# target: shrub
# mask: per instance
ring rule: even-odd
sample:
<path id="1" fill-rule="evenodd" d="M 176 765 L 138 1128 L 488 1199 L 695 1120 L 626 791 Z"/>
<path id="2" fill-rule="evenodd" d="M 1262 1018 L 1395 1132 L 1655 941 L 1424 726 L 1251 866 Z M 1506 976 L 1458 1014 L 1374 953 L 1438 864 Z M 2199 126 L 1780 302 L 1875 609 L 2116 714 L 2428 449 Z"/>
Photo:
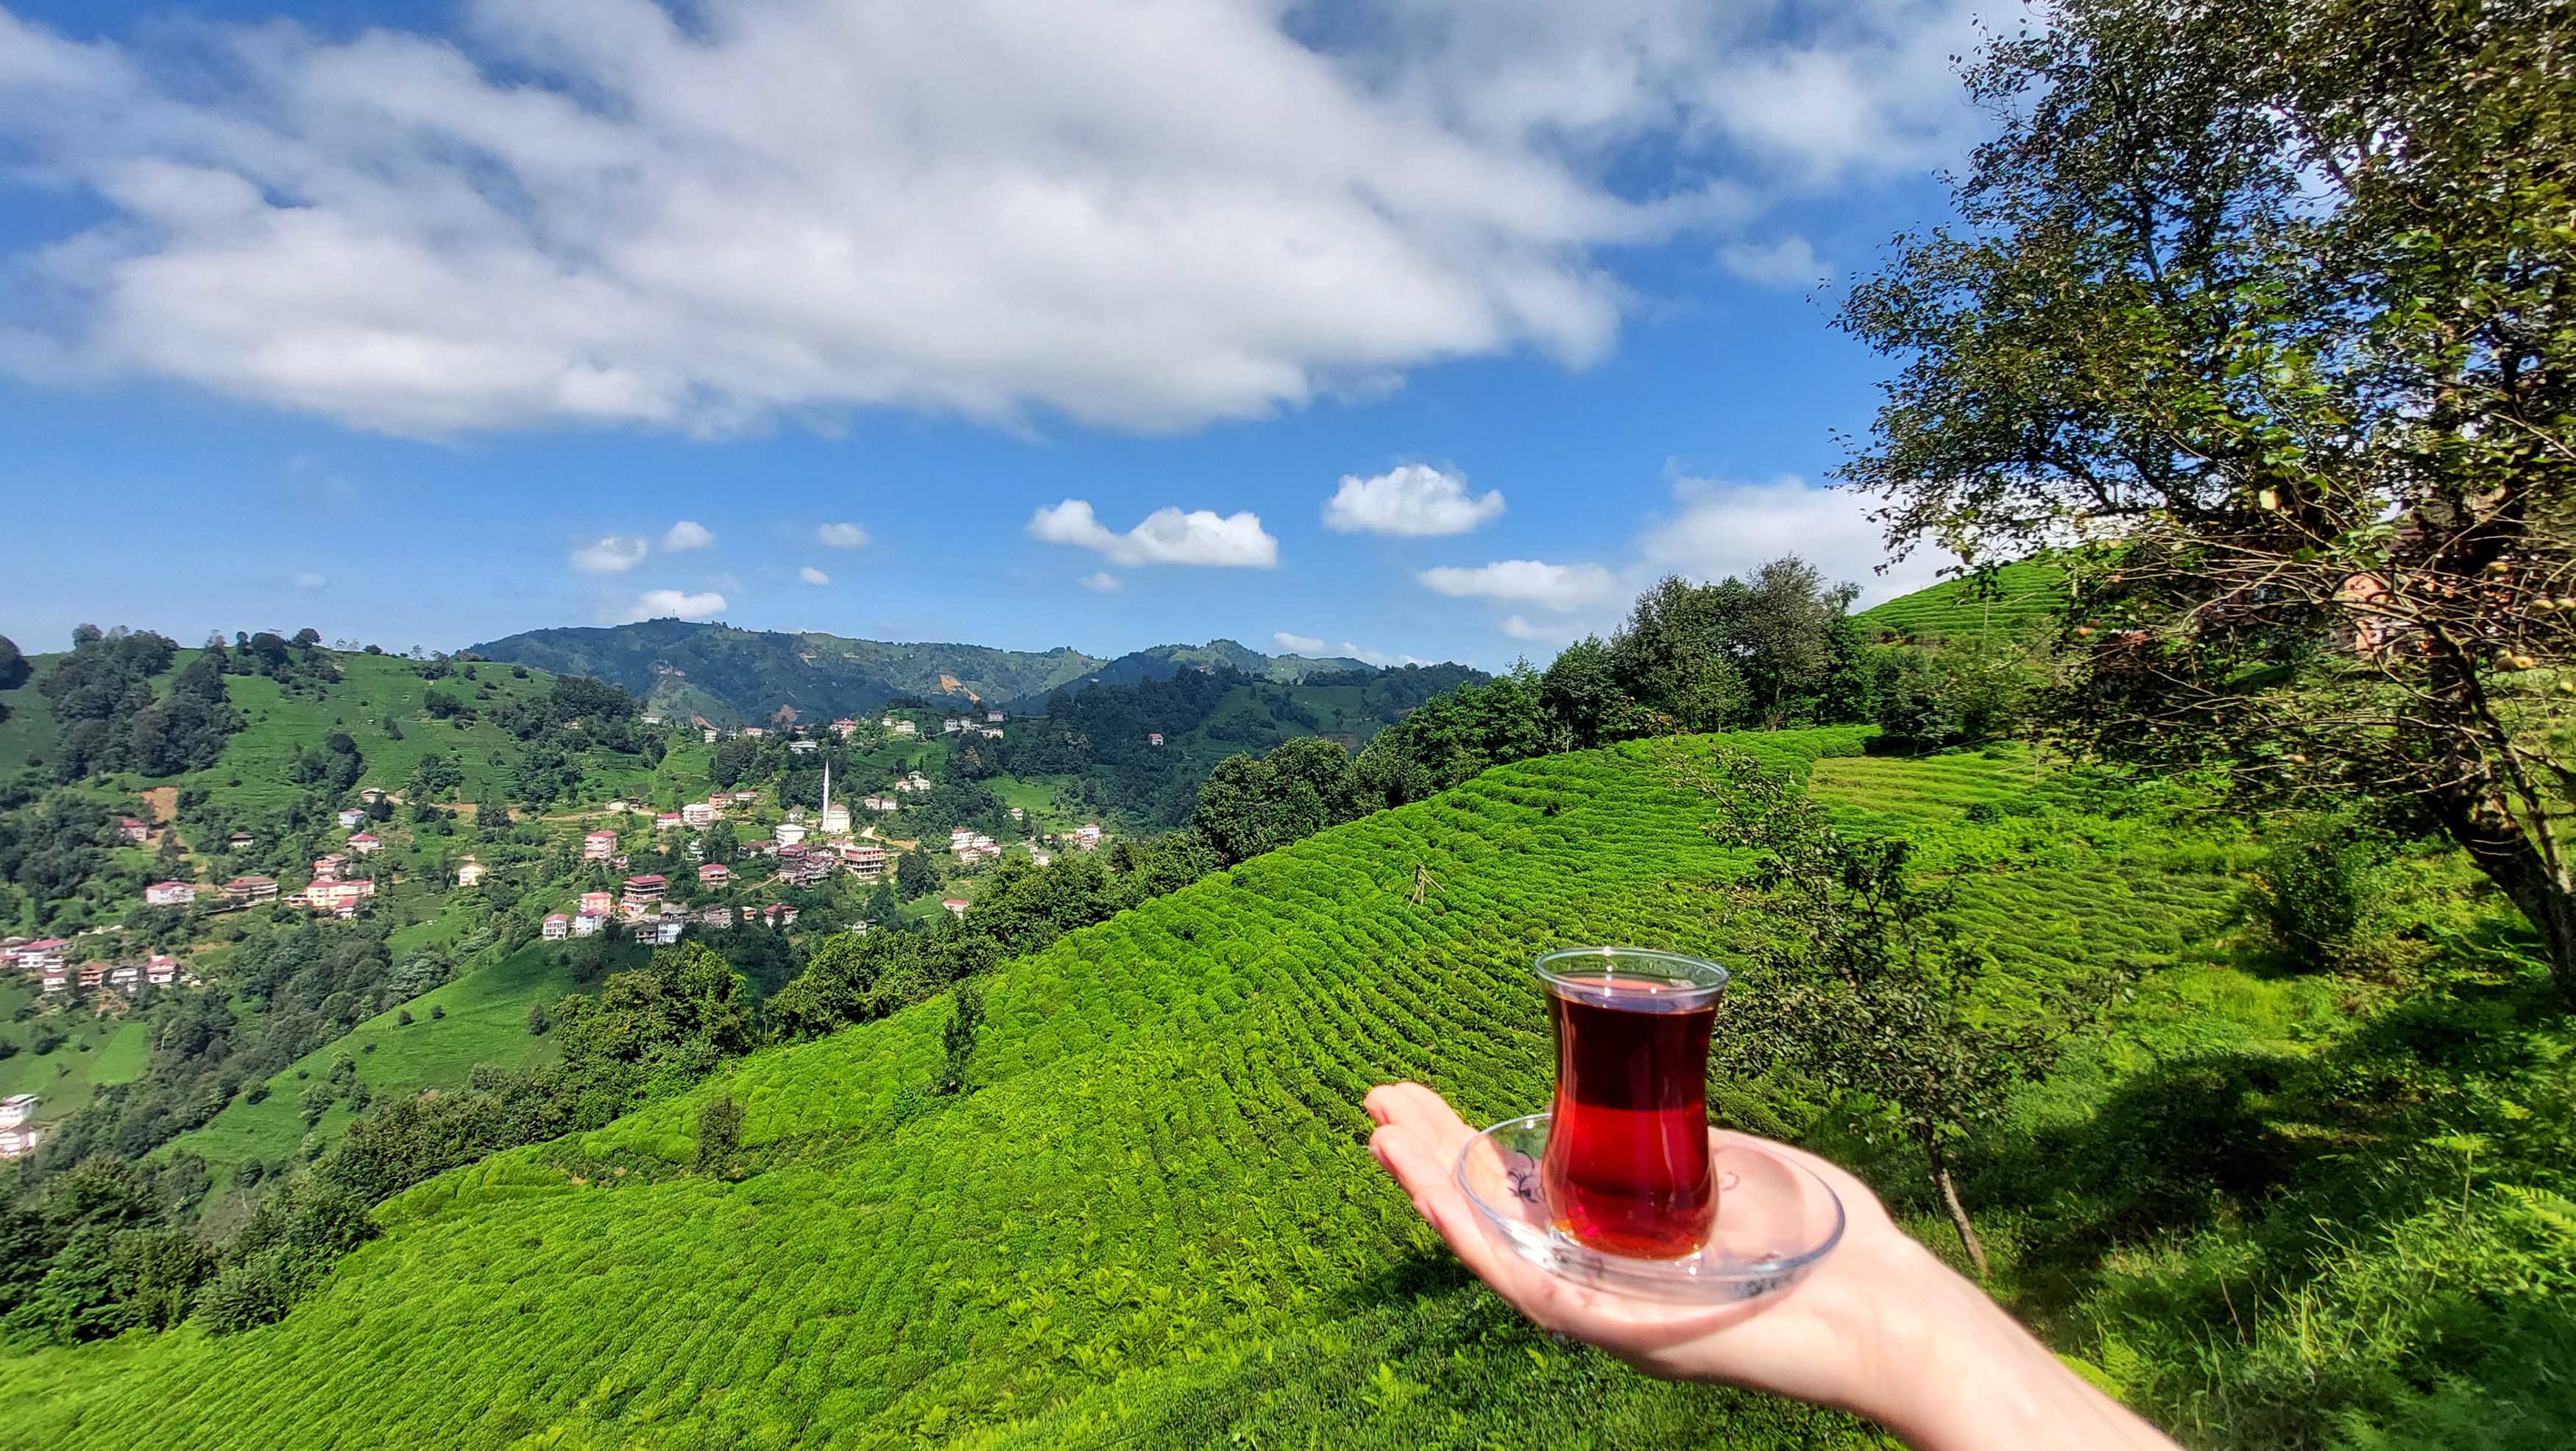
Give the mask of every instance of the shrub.
<path id="1" fill-rule="evenodd" d="M 2329 820 L 2301 825 L 2275 844 L 2255 874 L 2254 894 L 2264 917 L 2285 948 L 2307 966 L 2332 968 L 2350 964 L 2363 952 L 2383 897 L 2379 844 L 2361 839 L 2346 822 Z"/>

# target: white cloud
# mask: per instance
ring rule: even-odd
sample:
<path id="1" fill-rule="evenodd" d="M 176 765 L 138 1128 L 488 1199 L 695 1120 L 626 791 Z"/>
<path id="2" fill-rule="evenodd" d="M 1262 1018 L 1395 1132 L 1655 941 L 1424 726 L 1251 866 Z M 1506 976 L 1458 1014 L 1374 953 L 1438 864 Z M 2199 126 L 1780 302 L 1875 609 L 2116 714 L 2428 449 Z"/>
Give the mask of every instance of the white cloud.
<path id="1" fill-rule="evenodd" d="M 1935 584 L 1941 567 L 1956 560 L 1930 544 L 1920 547 L 1904 562 L 1878 572 L 1887 561 L 1883 526 L 1868 517 L 1873 501 L 1850 491 L 1812 485 L 1794 474 L 1759 483 L 1681 477 L 1674 483 L 1675 510 L 1650 522 L 1637 541 L 1640 560 L 1655 573 L 1679 572 L 1704 581 L 1746 574 L 1762 563 L 1793 553 L 1819 568 L 1830 583 L 1850 582 L 1861 586 L 1860 603 L 1865 605 Z"/>
<path id="2" fill-rule="evenodd" d="M 714 543 L 716 536 L 701 524 L 690 520 L 681 520 L 672 525 L 663 537 L 662 548 L 669 553 L 680 553 L 707 547 Z"/>
<path id="3" fill-rule="evenodd" d="M 644 591 L 630 601 L 616 601 L 603 606 L 602 619 L 610 623 L 622 623 L 655 618 L 712 619 L 726 608 L 726 597 L 717 591 L 691 592 L 664 588 Z"/>
<path id="4" fill-rule="evenodd" d="M 1582 636 L 1587 631 L 1572 622 L 1561 620 L 1535 623 L 1520 613 L 1511 613 L 1502 620 L 1499 627 L 1505 635 L 1520 640 L 1562 646 Z"/>
<path id="5" fill-rule="evenodd" d="M 1717 256 L 1727 271 L 1741 279 L 1769 287 L 1794 289 L 1831 281 L 1835 274 L 1835 267 L 1819 258 L 1807 238 L 1793 233 L 1769 245 L 1740 242 L 1721 247 Z"/>
<path id="6" fill-rule="evenodd" d="M 1302 636 L 1283 630 L 1274 633 L 1273 639 L 1277 646 L 1283 650 L 1291 653 L 1310 656 L 1318 654 L 1324 648 L 1324 642 L 1318 637 Z"/>
<path id="7" fill-rule="evenodd" d="M 130 44 L 71 41 L 0 12 L 0 125 L 17 171 L 106 213 L 20 247 L 0 297 L 0 369 L 57 381 L 141 374 L 397 434 L 616 423 L 715 434 L 869 405 L 1153 430 L 1265 415 L 1449 359 L 1531 351 L 1582 366 L 1614 346 L 1624 291 L 1601 258 L 1691 230 L 1744 225 L 1781 197 L 1954 155 L 1969 117 L 1944 57 L 1964 48 L 1964 0 L 1802 0 L 1716 7 L 1685 0 L 1400 0 L 1354 11 L 1310 44 L 1307 7 L 1225 0 L 896 3 L 892 0 L 785 0 L 672 7 L 649 0 L 468 0 L 457 34 L 200 24 Z"/>
<path id="8" fill-rule="evenodd" d="M 812 566 L 804 566 L 799 569 L 799 577 L 806 585 L 823 586 L 830 584 L 830 577 L 824 571 Z"/>
<path id="9" fill-rule="evenodd" d="M 1421 571 L 1420 581 L 1435 592 L 1455 597 L 1478 597 L 1533 605 L 1564 613 L 1604 602 L 1617 592 L 1618 582 L 1606 567 L 1589 563 L 1558 565 L 1532 560 L 1506 560 L 1474 568 L 1440 567 Z"/>
<path id="10" fill-rule="evenodd" d="M 647 541 L 637 536 L 607 535 L 572 551 L 569 563 L 578 571 L 595 574 L 622 573 L 641 563 L 650 550 Z"/>
<path id="11" fill-rule="evenodd" d="M 309 571 L 301 571 L 292 576 L 291 582 L 294 588 L 307 592 L 319 591 L 327 586 L 329 582 L 327 577 L 317 572 Z"/>
<path id="12" fill-rule="evenodd" d="M 1031 537 L 1047 542 L 1088 548 L 1121 565 L 1168 564 L 1266 568 L 1276 566 L 1278 541 L 1264 530 L 1258 515 L 1245 511 L 1223 517 L 1210 510 L 1183 511 L 1175 507 L 1160 508 L 1123 535 L 1100 523 L 1087 500 L 1067 499 L 1057 505 L 1036 510 L 1026 528 Z"/>
<path id="13" fill-rule="evenodd" d="M 826 546 L 836 548 L 857 548 L 869 544 L 871 537 L 867 530 L 854 523 L 844 522 L 834 522 L 821 525 L 816 532 L 817 541 Z"/>
<path id="14" fill-rule="evenodd" d="M 1407 654 L 1395 654 L 1364 647 L 1354 642 L 1344 641 L 1337 652 L 1340 656 L 1359 660 L 1367 664 L 1384 667 L 1403 665 L 1419 665 L 1432 663 L 1421 658 Z"/>
<path id="15" fill-rule="evenodd" d="M 1083 587 L 1096 593 L 1109 593 L 1118 591 L 1122 586 L 1121 580 L 1115 575 L 1102 571 L 1081 577 L 1077 582 Z"/>
<path id="16" fill-rule="evenodd" d="M 1505 509 L 1503 494 L 1494 490 L 1473 498 L 1466 492 L 1464 476 L 1452 471 L 1417 464 L 1400 466 L 1377 476 L 1342 475 L 1336 494 L 1324 505 L 1325 526 L 1337 532 L 1419 536 L 1453 535 L 1468 532 L 1500 515 Z"/>

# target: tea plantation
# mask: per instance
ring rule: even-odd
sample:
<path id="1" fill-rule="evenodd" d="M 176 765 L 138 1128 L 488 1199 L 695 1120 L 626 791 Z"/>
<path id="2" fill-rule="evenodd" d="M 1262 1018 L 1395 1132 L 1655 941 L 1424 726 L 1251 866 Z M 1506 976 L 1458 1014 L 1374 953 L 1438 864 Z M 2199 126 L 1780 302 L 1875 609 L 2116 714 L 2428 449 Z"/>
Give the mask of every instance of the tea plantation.
<path id="1" fill-rule="evenodd" d="M 1084 930 L 995 974 L 969 1094 L 933 1096 L 945 1003 L 738 1061 L 692 1090 L 581 1137 L 509 1152 L 414 1188 L 379 1209 L 386 1229 L 280 1324 L 218 1339 L 198 1327 L 0 1361 L 0 1446 L 917 1447 L 1767 1447 L 1883 1444 L 1858 1422 L 1753 1395 L 1660 1383 L 1534 1333 L 1459 1273 L 1365 1154 L 1364 1090 L 1394 1076 L 1431 1082 L 1477 1121 L 1537 1108 L 1548 1090 L 1548 1033 L 1527 959 L 1564 943 L 1640 940 L 1727 956 L 1740 921 L 1717 885 L 1743 866 L 1701 830 L 1711 808 L 1687 783 L 1700 739 L 1545 758 L 1495 770 L 1439 797 L 1342 826 Z M 2251 839 L 2182 831 L 2150 801 L 2106 801 L 2015 751 L 1914 760 L 1861 756 L 1855 730 L 1752 736 L 1741 743 L 1805 777 L 1853 830 L 1908 832 L 1998 964 L 1996 1007 L 2068 963 L 2122 962 L 2143 972 L 2133 1018 L 2071 1057 L 1973 1188 L 2004 1265 L 1999 1286 L 2106 1381 L 2203 1442 L 2228 1439 L 2219 1396 L 2290 1395 L 2209 1368 L 2280 1330 L 2268 1316 L 2303 1286 L 2264 1283 L 2243 1223 L 2256 1197 L 2200 1205 L 2228 1222 L 2241 1350 L 2208 1341 L 2201 1366 L 2119 1316 L 2153 1308 L 2207 1336 L 2201 1242 L 2220 1222 L 2125 1203 L 2117 1229 L 2091 1225 L 2048 1178 L 2131 1157 L 2081 1133 L 2184 1046 L 2301 1059 L 2358 1011 L 2327 984 L 2244 970 L 2233 907 Z M 731 1174 L 694 1171 L 699 1110 L 722 1094 L 748 1109 Z M 2347 1399 L 2292 1409 L 2261 1445 L 2325 1444 Z M 1869 1144 L 1825 1144 L 1910 1197 L 1901 1159 L 1874 1162 Z M 2306 1216 L 2281 1226 L 2280 1263 L 2319 1253 Z M 2362 1347 L 2310 1363 L 2304 1396 L 2346 1370 Z M 2167 1153 L 2201 1152 L 2207 1123 L 2161 1128 Z M 2328 1228 L 2348 1260 L 2379 1253 L 2360 1225 Z M 1945 1249 L 1928 1205 L 1899 1200 L 1916 1232 Z M 1777 1108 L 1732 1091 L 1727 1110 L 1757 1126 Z M 2371 1333 L 2413 1322 L 2386 1305 Z"/>

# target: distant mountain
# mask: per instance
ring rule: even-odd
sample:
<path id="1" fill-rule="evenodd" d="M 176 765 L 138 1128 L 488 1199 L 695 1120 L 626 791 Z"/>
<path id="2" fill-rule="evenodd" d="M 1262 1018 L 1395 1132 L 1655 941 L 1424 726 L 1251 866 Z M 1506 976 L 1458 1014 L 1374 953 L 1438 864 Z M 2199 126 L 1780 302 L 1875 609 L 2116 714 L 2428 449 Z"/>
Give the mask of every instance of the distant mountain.
<path id="1" fill-rule="evenodd" d="M 676 716 L 701 715 L 718 722 L 769 719 L 785 706 L 801 717 L 830 717 L 880 709 L 897 696 L 954 697 L 965 703 L 1037 709 L 1057 688 L 1170 679 L 1185 668 L 1229 667 L 1256 678 L 1293 683 L 1315 673 L 1371 669 L 1359 660 L 1267 656 L 1232 641 L 1162 646 L 1107 660 L 1067 647 L 1035 653 L 956 643 L 891 643 L 810 632 L 758 631 L 663 619 L 616 626 L 532 630 L 470 647 L 473 655 L 561 674 L 587 675 L 622 686 L 654 708 Z"/>
<path id="2" fill-rule="evenodd" d="M 1183 668 L 1209 670 L 1227 668 L 1258 680 L 1294 685 L 1318 673 L 1371 672 L 1376 668 L 1355 659 L 1265 655 L 1229 639 L 1219 639 L 1202 646 L 1170 645 L 1153 647 L 1124 655 L 1076 678 L 1004 703 L 1006 708 L 1030 714 L 1040 709 L 1054 689 L 1083 689 L 1095 685 L 1128 685 L 1172 679 Z"/>

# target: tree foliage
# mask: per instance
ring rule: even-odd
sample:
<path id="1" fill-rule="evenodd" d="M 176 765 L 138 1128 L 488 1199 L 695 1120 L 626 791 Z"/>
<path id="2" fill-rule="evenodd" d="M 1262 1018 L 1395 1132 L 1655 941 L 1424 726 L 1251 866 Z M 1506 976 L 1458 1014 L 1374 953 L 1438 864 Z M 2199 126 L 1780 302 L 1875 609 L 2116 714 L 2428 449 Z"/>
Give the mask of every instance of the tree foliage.
<path id="1" fill-rule="evenodd" d="M 2576 871 L 2565 835 L 2576 776 L 2553 727 L 2558 676 L 2576 657 L 2576 306 L 2566 281 L 2576 242 L 2565 159 L 2576 152 L 2576 15 L 2555 3 L 2325 0 L 2178 10 L 2141 0 L 2070 0 L 2041 27 L 1997 40 L 1968 74 L 1998 126 L 1955 194 L 1964 225 L 1908 238 L 1889 269 L 1852 291 L 1842 325 L 1905 363 L 1847 477 L 1882 496 L 1896 541 L 1935 541 L 1982 565 L 2069 543 L 2071 672 L 2056 701 L 2074 735 L 2109 757 L 2149 766 L 2219 760 L 2253 793 L 2360 793 L 2449 834 L 2539 927 L 2565 989 L 2576 993 Z"/>

